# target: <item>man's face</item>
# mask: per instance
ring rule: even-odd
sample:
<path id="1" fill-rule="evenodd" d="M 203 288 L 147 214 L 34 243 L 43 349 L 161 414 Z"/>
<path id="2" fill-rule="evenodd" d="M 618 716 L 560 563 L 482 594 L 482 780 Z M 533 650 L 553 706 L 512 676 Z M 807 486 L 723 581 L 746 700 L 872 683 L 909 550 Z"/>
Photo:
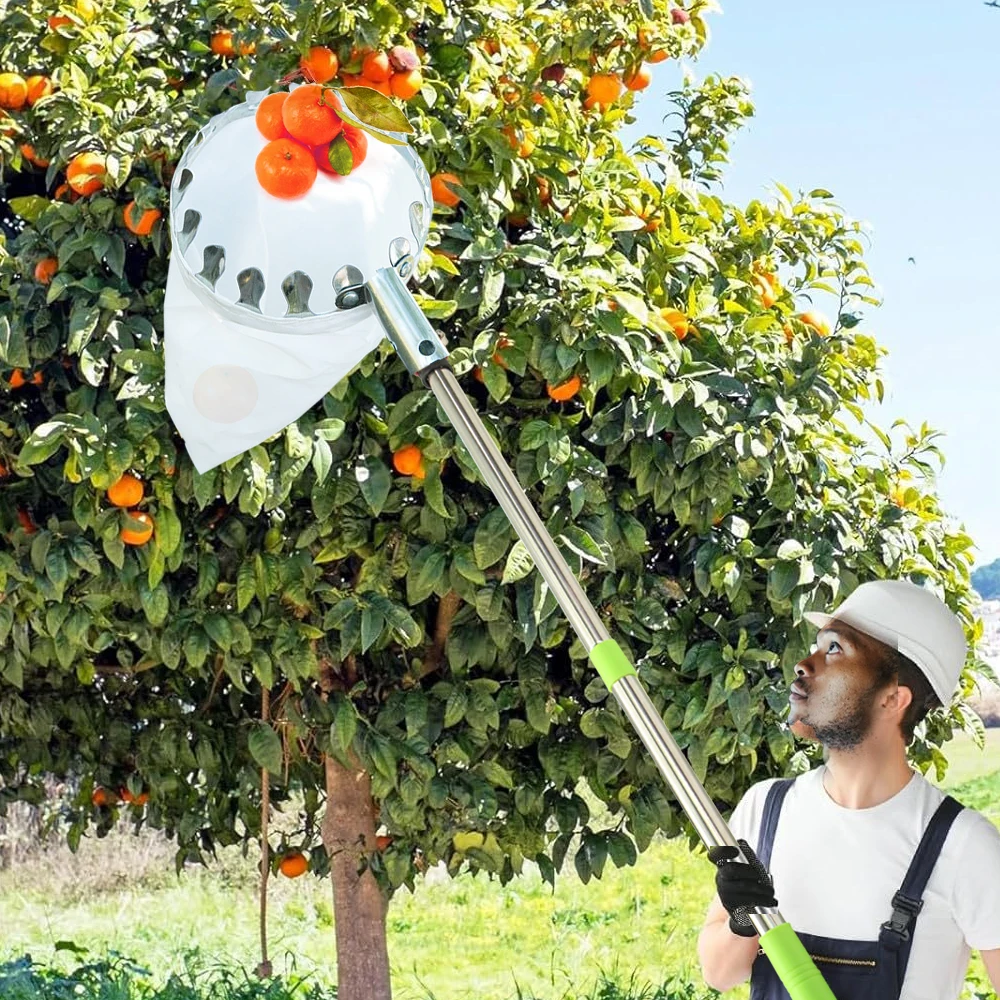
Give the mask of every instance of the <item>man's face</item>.
<path id="1" fill-rule="evenodd" d="M 855 749 L 863 743 L 872 730 L 878 688 L 872 682 L 871 658 L 874 650 L 868 639 L 844 623 L 833 621 L 819 633 L 813 652 L 796 666 L 797 677 L 790 694 L 789 724 L 796 733 L 816 740 L 831 750 L 848 751 Z"/>

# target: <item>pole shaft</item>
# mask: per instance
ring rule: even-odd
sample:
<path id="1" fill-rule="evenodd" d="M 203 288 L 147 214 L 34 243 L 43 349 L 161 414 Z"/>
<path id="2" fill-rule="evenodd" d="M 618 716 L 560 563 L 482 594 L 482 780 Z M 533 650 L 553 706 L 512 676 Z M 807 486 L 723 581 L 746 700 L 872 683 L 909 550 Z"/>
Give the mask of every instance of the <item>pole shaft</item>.
<path id="1" fill-rule="evenodd" d="M 438 368 L 427 375 L 426 384 L 441 404 L 487 485 L 493 492 L 588 653 L 611 636 L 491 437 L 451 369 Z M 638 678 L 633 675 L 618 679 L 611 691 L 704 842 L 710 847 L 726 845 L 738 847 L 737 841 L 666 726 Z M 749 915 L 760 935 L 784 922 L 776 909 L 767 909 Z"/>

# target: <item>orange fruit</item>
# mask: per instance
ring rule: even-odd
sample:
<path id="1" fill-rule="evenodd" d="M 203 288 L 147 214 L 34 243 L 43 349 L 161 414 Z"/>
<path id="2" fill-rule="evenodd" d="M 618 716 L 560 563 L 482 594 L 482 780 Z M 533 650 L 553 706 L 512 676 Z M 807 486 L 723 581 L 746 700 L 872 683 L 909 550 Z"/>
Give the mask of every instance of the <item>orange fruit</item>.
<path id="1" fill-rule="evenodd" d="M 586 89 L 588 97 L 601 106 L 607 107 L 614 103 L 620 96 L 622 91 L 622 82 L 618 76 L 613 74 L 597 74 L 588 81 Z"/>
<path id="2" fill-rule="evenodd" d="M 343 123 L 336 110 L 340 106 L 334 91 L 315 84 L 308 84 L 297 88 L 289 94 L 282 107 L 282 121 L 292 139 L 313 146 L 331 142 L 340 131 Z"/>
<path id="3" fill-rule="evenodd" d="M 657 64 L 668 59 L 670 54 L 665 50 L 659 50 L 647 56 L 647 61 L 652 64 Z"/>
<path id="4" fill-rule="evenodd" d="M 71 189 L 80 195 L 88 195 L 103 189 L 104 185 L 102 177 L 106 172 L 106 163 L 103 155 L 92 152 L 86 152 L 76 155 L 68 166 L 66 172 L 67 181 Z"/>
<path id="5" fill-rule="evenodd" d="M 47 76 L 41 75 L 33 75 L 26 78 L 26 86 L 27 90 L 26 99 L 29 106 L 33 106 L 36 102 L 53 93 L 53 85 L 51 81 Z"/>
<path id="6" fill-rule="evenodd" d="M 754 279 L 754 287 L 761 299 L 765 309 L 769 309 L 777 302 L 777 297 L 773 288 L 769 282 L 759 276 Z"/>
<path id="7" fill-rule="evenodd" d="M 54 257 L 47 257 L 39 261 L 36 265 L 34 271 L 34 276 L 36 281 L 43 285 L 48 285 L 58 270 L 58 260 Z"/>
<path id="8" fill-rule="evenodd" d="M 44 383 L 44 374 L 40 371 L 36 371 L 38 372 L 33 373 L 31 380 L 32 384 L 40 386 Z"/>
<path id="9" fill-rule="evenodd" d="M 513 346 L 513 341 L 506 337 L 501 337 L 498 341 L 492 357 L 493 362 L 506 370 L 508 366 L 504 361 L 499 352 L 508 347 Z"/>
<path id="10" fill-rule="evenodd" d="M 210 47 L 212 52 L 217 55 L 231 56 L 235 54 L 232 31 L 218 31 L 212 34 L 210 41 Z"/>
<path id="11" fill-rule="evenodd" d="M 363 129 L 343 123 L 342 133 L 352 153 L 352 170 L 357 168 L 366 158 L 368 146 L 367 135 Z M 331 165 L 329 159 L 329 152 L 330 142 L 318 147 L 314 150 L 316 162 L 319 169 L 335 177 L 340 176 Z"/>
<path id="12" fill-rule="evenodd" d="M 392 844 L 393 840 L 391 836 L 380 835 L 376 837 L 376 849 L 380 852 L 384 851 Z"/>
<path id="13" fill-rule="evenodd" d="M 790 346 L 794 338 L 794 329 L 791 323 L 786 322 L 783 326 L 783 331 L 787 343 Z"/>
<path id="14" fill-rule="evenodd" d="M 678 340 L 684 340 L 690 329 L 690 325 L 687 316 L 680 310 L 673 308 L 664 308 L 660 310 L 660 314 L 663 319 L 673 330 Z"/>
<path id="15" fill-rule="evenodd" d="M 46 167 L 50 164 L 50 160 L 40 158 L 31 144 L 21 144 L 20 151 L 26 160 L 36 166 L 42 168 Z"/>
<path id="16" fill-rule="evenodd" d="M 475 366 L 473 370 L 473 375 L 475 379 L 481 382 L 484 382 L 484 377 L 481 369 L 479 366 Z"/>
<path id="17" fill-rule="evenodd" d="M 30 535 L 36 533 L 38 529 L 29 511 L 22 507 L 19 507 L 17 513 L 19 523 L 26 534 Z"/>
<path id="18" fill-rule="evenodd" d="M 285 855 L 282 859 L 279 865 L 279 869 L 284 876 L 291 878 L 295 878 L 300 876 L 308 870 L 308 862 L 304 855 L 300 852 L 296 852 Z"/>
<path id="19" fill-rule="evenodd" d="M 289 199 L 303 197 L 311 188 L 319 171 L 312 149 L 291 139 L 278 139 L 268 143 L 258 155 L 255 165 L 257 179 L 263 189 L 274 197 Z"/>
<path id="20" fill-rule="evenodd" d="M 425 474 L 422 451 L 418 446 L 411 444 L 402 447 L 393 454 L 393 465 L 396 471 L 403 475 L 410 475 L 420 479 L 424 478 Z"/>
<path id="21" fill-rule="evenodd" d="M 9 384 L 11 388 L 19 388 L 27 384 L 22 369 L 14 369 L 10 378 Z"/>
<path id="22" fill-rule="evenodd" d="M 55 31 L 58 27 L 66 25 L 72 25 L 73 23 L 72 19 L 64 15 L 56 15 L 48 17 L 47 22 L 48 26 L 51 31 Z"/>
<path id="23" fill-rule="evenodd" d="M 544 206 L 549 204 L 551 200 L 551 189 L 549 180 L 545 177 L 537 174 L 535 179 L 538 190 L 540 203 Z"/>
<path id="24" fill-rule="evenodd" d="M 431 182 L 432 194 L 435 202 L 452 208 L 458 205 L 461 200 L 461 196 L 450 188 L 447 184 L 461 184 L 461 179 L 451 173 L 444 172 L 433 175 Z"/>
<path id="25" fill-rule="evenodd" d="M 116 795 L 103 787 L 99 787 L 93 790 L 91 800 L 93 805 L 100 807 L 113 804 L 116 800 Z"/>
<path id="26" fill-rule="evenodd" d="M 553 401 L 562 402 L 567 401 L 573 398 L 581 388 L 582 383 L 579 376 L 574 375 L 567 381 L 556 386 L 547 384 L 546 389 L 547 393 Z"/>
<path id="27" fill-rule="evenodd" d="M 319 84 L 327 83 L 337 75 L 339 68 L 339 62 L 336 54 L 326 46 L 312 46 L 309 51 L 308 55 L 300 59 L 300 68 L 308 81 Z"/>
<path id="28" fill-rule="evenodd" d="M 144 491 L 142 482 L 136 477 L 129 473 L 125 473 L 108 489 L 107 494 L 108 500 L 114 505 L 120 507 L 135 507 L 142 499 Z"/>
<path id="29" fill-rule="evenodd" d="M 373 82 L 387 82 L 392 74 L 392 69 L 387 52 L 373 51 L 366 55 L 362 64 L 362 76 Z"/>
<path id="30" fill-rule="evenodd" d="M 143 792 L 135 796 L 125 787 L 120 790 L 119 796 L 125 803 L 138 806 L 146 805 L 149 799 L 149 793 Z"/>
<path id="31" fill-rule="evenodd" d="M 637 91 L 644 89 L 649 86 L 652 81 L 652 73 L 647 65 L 642 64 L 629 76 L 624 81 L 625 87 L 630 90 Z"/>
<path id="32" fill-rule="evenodd" d="M 132 545 L 144 545 L 152 536 L 154 528 L 154 521 L 149 514 L 136 510 L 129 510 L 127 516 L 141 523 L 143 527 L 139 529 L 135 529 L 128 527 L 122 528 L 121 537 L 124 543 Z"/>
<path id="33" fill-rule="evenodd" d="M 520 158 L 526 158 L 533 152 L 536 146 L 530 129 L 526 126 L 521 127 L 522 137 L 518 138 L 517 131 L 513 125 L 507 125 L 501 130 L 507 139 L 512 148 L 516 150 Z"/>
<path id="34" fill-rule="evenodd" d="M 5 478 L 9 473 L 7 466 L 0 460 L 0 478 Z"/>
<path id="35" fill-rule="evenodd" d="M 384 81 L 378 81 L 372 80 L 362 75 L 359 85 L 367 87 L 383 94 L 388 97 L 392 96 L 391 86 L 388 80 Z"/>
<path id="36" fill-rule="evenodd" d="M 17 73 L 0 73 L 0 108 L 12 110 L 20 110 L 27 101 L 28 89 L 25 79 Z"/>
<path id="37" fill-rule="evenodd" d="M 63 200 L 76 201 L 79 196 L 76 192 L 71 190 L 70 186 L 64 182 L 57 187 L 54 193 L 55 200 Z"/>
<path id="38" fill-rule="evenodd" d="M 137 203 L 133 200 L 126 207 L 124 211 L 124 221 L 127 228 L 133 233 L 140 236 L 148 236 L 154 225 L 161 216 L 160 209 L 148 209 L 144 211 L 137 211 Z"/>
<path id="39" fill-rule="evenodd" d="M 821 336 L 828 336 L 830 332 L 830 325 L 828 320 L 824 314 L 817 310 L 810 310 L 799 315 L 799 320 L 807 326 L 811 327 Z"/>
<path id="40" fill-rule="evenodd" d="M 291 138 L 283 123 L 282 114 L 282 108 L 289 95 L 285 92 L 279 92 L 266 96 L 258 106 L 255 118 L 256 126 L 263 137 L 269 140 L 274 140 L 282 138 Z"/>
<path id="41" fill-rule="evenodd" d="M 422 73 L 420 68 L 408 71 L 394 73 L 390 80 L 390 89 L 393 96 L 408 101 L 419 93 L 423 83 Z"/>

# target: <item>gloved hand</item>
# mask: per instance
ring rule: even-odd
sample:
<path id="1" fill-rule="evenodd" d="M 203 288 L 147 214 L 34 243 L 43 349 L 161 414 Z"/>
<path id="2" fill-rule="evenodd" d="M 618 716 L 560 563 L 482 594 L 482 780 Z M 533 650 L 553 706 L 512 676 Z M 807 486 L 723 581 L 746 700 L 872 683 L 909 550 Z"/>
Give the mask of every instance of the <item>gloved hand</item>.
<path id="1" fill-rule="evenodd" d="M 716 881 L 717 892 L 723 905 L 730 915 L 729 928 L 735 934 L 746 937 L 753 937 L 758 933 L 749 919 L 749 911 L 761 907 L 777 907 L 771 876 L 744 839 L 739 839 L 738 843 L 749 863 L 733 860 L 739 853 L 736 848 L 728 846 L 711 847 L 708 852 L 709 859 L 718 866 Z"/>

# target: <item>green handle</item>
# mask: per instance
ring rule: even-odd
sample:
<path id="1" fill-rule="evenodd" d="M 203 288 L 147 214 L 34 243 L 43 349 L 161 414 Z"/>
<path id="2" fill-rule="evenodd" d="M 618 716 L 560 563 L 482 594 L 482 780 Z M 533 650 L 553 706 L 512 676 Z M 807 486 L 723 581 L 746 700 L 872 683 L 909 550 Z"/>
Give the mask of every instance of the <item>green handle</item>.
<path id="1" fill-rule="evenodd" d="M 771 962 L 778 976 L 793 1000 L 837 1000 L 790 924 L 784 923 L 760 936 L 760 945 Z"/>

